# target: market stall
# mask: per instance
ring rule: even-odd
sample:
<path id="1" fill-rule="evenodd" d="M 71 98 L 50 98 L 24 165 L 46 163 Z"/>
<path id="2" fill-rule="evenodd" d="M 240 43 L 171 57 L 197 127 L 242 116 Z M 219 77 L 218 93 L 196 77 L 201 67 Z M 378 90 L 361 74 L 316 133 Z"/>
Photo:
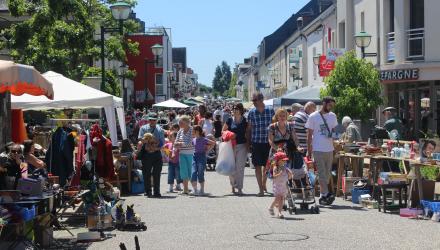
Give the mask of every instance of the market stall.
<path id="1" fill-rule="evenodd" d="M 189 106 L 185 104 L 179 102 L 173 99 L 169 99 L 169 100 L 159 103 L 153 105 L 153 107 L 168 108 L 188 108 Z"/>
<path id="2" fill-rule="evenodd" d="M 295 103 L 305 104 L 309 101 L 313 101 L 316 105 L 321 103 L 320 92 L 322 86 L 315 86 L 311 85 L 313 86 L 307 86 L 296 90 L 286 94 L 283 96 L 279 97 L 277 102 L 282 106 L 289 106 Z"/>
<path id="3" fill-rule="evenodd" d="M 357 203 L 369 206 L 369 204 L 383 212 L 390 211 L 401 208 L 401 214 L 413 213 L 413 211 L 423 211 L 416 209 L 432 203 L 429 202 L 436 198 L 436 192 L 435 187 L 440 180 L 440 163 L 439 165 L 440 154 L 436 153 L 429 153 L 430 155 L 426 157 L 423 145 L 419 147 L 416 142 L 410 142 L 390 140 L 384 140 L 384 144 L 379 147 L 372 145 L 364 145 L 359 147 L 357 151 L 351 152 L 350 150 L 340 151 L 336 153 L 338 160 L 336 195 L 339 196 L 343 195 L 345 199 L 350 195 L 354 203 Z M 434 204 L 439 203 L 440 201 L 434 201 Z M 425 185 L 430 182 L 435 184 Z"/>
<path id="4" fill-rule="evenodd" d="M 127 138 L 123 103 L 122 99 L 111 95 L 75 81 L 53 71 L 50 71 L 43 74 L 44 78 L 53 84 L 53 89 L 57 95 L 51 100 L 43 96 L 34 96 L 26 94 L 19 96 L 12 96 L 11 101 L 12 109 L 33 110 L 67 109 L 77 109 L 100 108 L 104 108 L 110 133 L 110 135 L 113 146 L 118 146 L 115 111 L 116 110 L 123 139 Z"/>

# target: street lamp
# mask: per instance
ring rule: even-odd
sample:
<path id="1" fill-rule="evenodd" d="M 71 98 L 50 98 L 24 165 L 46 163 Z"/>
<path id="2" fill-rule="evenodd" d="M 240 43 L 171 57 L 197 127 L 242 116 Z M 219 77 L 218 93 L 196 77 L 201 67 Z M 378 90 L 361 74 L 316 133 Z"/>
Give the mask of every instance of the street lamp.
<path id="1" fill-rule="evenodd" d="M 105 33 L 118 32 L 119 32 L 122 37 L 123 33 L 123 21 L 128 19 L 129 15 L 131 12 L 131 5 L 127 3 L 123 2 L 116 2 L 116 3 L 110 6 L 113 18 L 119 22 L 119 24 L 118 28 L 107 28 L 101 25 L 100 30 L 101 28 L 101 85 L 100 89 L 104 91 L 105 85 Z"/>
<path id="2" fill-rule="evenodd" d="M 320 61 L 321 54 L 317 54 L 317 55 L 313 57 L 313 61 L 314 65 L 318 66 Z"/>
<path id="3" fill-rule="evenodd" d="M 122 79 L 123 97 L 123 99 L 124 107 L 127 108 L 127 86 L 125 86 L 125 75 L 128 69 L 128 67 L 124 62 L 120 67 L 120 71 Z"/>
<path id="4" fill-rule="evenodd" d="M 174 80 L 174 72 L 173 70 L 169 70 L 166 72 L 168 76 L 168 87 L 167 85 L 168 91 L 168 99 L 172 98 L 171 97 L 171 93 L 172 83 Z"/>
<path id="5" fill-rule="evenodd" d="M 144 64 L 144 77 L 145 77 L 144 81 L 145 97 L 146 99 L 144 100 L 148 100 L 148 64 L 158 64 L 159 60 L 159 57 L 162 55 L 163 51 L 163 46 L 159 44 L 156 44 L 151 47 L 152 54 L 153 52 L 154 59 L 151 60 L 145 59 Z"/>
<path id="6" fill-rule="evenodd" d="M 356 45 L 357 47 L 361 48 L 361 52 L 362 58 L 369 57 L 377 56 L 377 53 L 365 53 L 365 48 L 369 46 L 371 42 L 371 35 L 364 31 L 361 31 L 354 36 Z"/>

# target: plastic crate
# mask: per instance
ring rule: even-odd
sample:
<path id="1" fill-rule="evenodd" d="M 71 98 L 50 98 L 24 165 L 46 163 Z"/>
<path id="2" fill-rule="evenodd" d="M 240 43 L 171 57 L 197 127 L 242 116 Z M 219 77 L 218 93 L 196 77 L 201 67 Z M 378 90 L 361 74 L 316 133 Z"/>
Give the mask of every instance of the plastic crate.
<path id="1" fill-rule="evenodd" d="M 421 200 L 421 204 L 423 208 L 427 209 L 432 212 L 434 213 L 436 212 L 440 213 L 440 201 L 433 201 L 425 200 Z"/>
<path id="2" fill-rule="evenodd" d="M 352 198 L 352 202 L 355 204 L 359 204 L 360 202 L 360 196 L 364 194 L 370 194 L 370 190 L 368 189 L 362 189 L 354 188 L 351 190 Z"/>

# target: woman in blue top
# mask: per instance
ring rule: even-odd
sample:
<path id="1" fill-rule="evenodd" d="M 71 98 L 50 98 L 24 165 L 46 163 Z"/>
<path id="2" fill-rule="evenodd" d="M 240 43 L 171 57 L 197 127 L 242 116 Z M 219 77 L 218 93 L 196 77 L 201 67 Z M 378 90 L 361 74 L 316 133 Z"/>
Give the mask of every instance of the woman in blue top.
<path id="1" fill-rule="evenodd" d="M 242 104 L 238 102 L 233 108 L 233 117 L 229 118 L 224 125 L 223 131 L 232 131 L 235 135 L 235 139 L 237 144 L 234 149 L 236 166 L 236 170 L 234 174 L 230 176 L 230 181 L 232 189 L 232 193 L 236 194 L 236 189 L 238 190 L 237 194 L 242 195 L 243 184 L 244 176 L 244 171 L 248 154 L 248 147 L 246 137 L 247 120 L 243 116 L 244 112 L 244 108 Z"/>

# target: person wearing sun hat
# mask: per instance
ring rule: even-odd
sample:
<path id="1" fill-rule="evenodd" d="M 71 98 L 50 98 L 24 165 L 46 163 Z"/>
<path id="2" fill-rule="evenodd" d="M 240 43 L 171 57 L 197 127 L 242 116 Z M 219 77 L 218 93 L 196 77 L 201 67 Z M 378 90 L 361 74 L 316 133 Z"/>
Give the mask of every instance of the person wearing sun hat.
<path id="1" fill-rule="evenodd" d="M 148 116 L 149 123 L 141 127 L 138 136 L 139 142 L 138 147 L 139 151 L 143 149 L 144 141 L 143 142 L 144 135 L 148 133 L 152 135 L 157 142 L 157 149 L 153 152 L 145 151 L 145 157 L 149 159 L 147 164 L 143 164 L 143 172 L 145 188 L 145 195 L 150 197 L 152 195 L 150 182 L 147 176 L 151 176 L 151 171 L 153 175 L 154 193 L 154 197 L 161 198 L 160 189 L 160 176 L 162 169 L 162 155 L 160 149 L 164 146 L 165 142 L 164 132 L 162 128 L 157 125 L 157 121 L 158 117 L 156 113 L 152 112 Z"/>
<path id="2" fill-rule="evenodd" d="M 281 151 L 274 154 L 273 157 L 272 169 L 271 169 L 273 184 L 274 201 L 272 203 L 269 209 L 270 215 L 275 216 L 274 209 L 276 206 L 278 209 L 278 218 L 283 219 L 284 217 L 282 211 L 284 203 L 284 199 L 288 192 L 287 187 L 287 181 L 292 178 L 292 174 L 289 168 L 286 167 L 286 164 L 289 159 L 287 155 Z"/>

